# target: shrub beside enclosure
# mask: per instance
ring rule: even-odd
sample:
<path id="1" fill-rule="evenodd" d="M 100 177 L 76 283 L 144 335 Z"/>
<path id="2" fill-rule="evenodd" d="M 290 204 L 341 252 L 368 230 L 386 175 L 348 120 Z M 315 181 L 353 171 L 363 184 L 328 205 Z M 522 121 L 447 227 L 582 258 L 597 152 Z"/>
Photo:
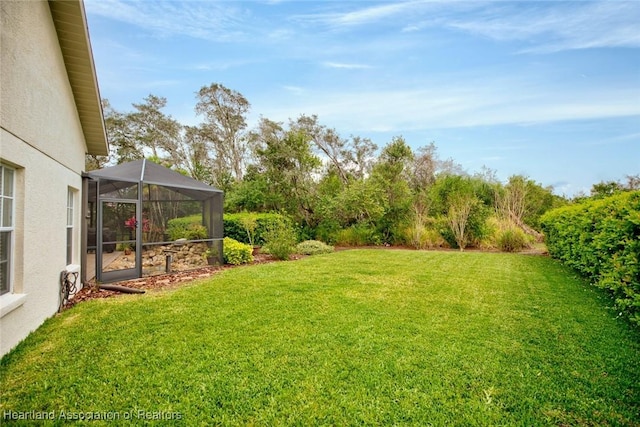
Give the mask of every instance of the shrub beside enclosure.
<path id="1" fill-rule="evenodd" d="M 290 227 L 294 227 L 292 221 L 287 217 L 283 215 L 275 213 L 255 213 L 241 212 L 243 213 L 224 214 L 224 235 L 238 241 L 252 245 L 261 246 L 265 244 L 265 235 L 268 230 L 283 222 Z"/>
<path id="2" fill-rule="evenodd" d="M 190 216 L 177 218 L 169 220 L 167 224 L 167 230 L 166 230 L 169 240 L 174 241 L 183 238 L 190 240 L 206 239 L 208 235 L 206 227 L 202 223 L 202 216 L 198 214 Z"/>
<path id="3" fill-rule="evenodd" d="M 574 268 L 595 282 L 597 286 L 609 290 L 613 295 L 617 309 L 630 319 L 635 325 L 640 326 L 640 191 L 622 193 L 604 199 L 587 201 L 582 203 L 549 211 L 541 219 L 542 227 L 545 234 L 547 247 L 551 256 Z"/>
<path id="4" fill-rule="evenodd" d="M 234 265 L 238 265 L 251 262 L 254 260 L 252 253 L 253 249 L 250 245 L 239 242 L 237 240 L 227 237 L 225 237 L 223 241 L 223 254 L 225 263 Z"/>

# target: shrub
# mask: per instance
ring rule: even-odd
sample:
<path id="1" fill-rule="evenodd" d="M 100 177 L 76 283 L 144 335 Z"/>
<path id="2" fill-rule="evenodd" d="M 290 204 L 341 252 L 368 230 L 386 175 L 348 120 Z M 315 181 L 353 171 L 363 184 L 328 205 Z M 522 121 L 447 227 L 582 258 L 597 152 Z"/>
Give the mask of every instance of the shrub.
<path id="1" fill-rule="evenodd" d="M 296 238 L 296 234 L 289 222 L 283 221 L 278 221 L 269 225 L 263 236 L 265 241 L 262 251 L 268 253 L 281 260 L 288 260 L 291 254 L 295 252 Z"/>
<path id="2" fill-rule="evenodd" d="M 315 238 L 328 243 L 329 244 L 335 244 L 336 242 L 335 238 L 337 234 L 341 228 L 340 224 L 335 219 L 329 218 L 323 218 L 315 229 Z"/>
<path id="3" fill-rule="evenodd" d="M 225 214 L 223 219 L 224 223 L 224 235 L 241 242 L 259 246 L 265 245 L 265 233 L 268 228 L 279 222 L 283 222 L 292 227 L 292 221 L 287 217 L 277 213 L 254 213 L 242 212 L 244 213 Z"/>
<path id="4" fill-rule="evenodd" d="M 253 257 L 252 253 L 253 249 L 250 245 L 239 242 L 237 240 L 227 237 L 225 237 L 223 241 L 223 254 L 225 263 L 234 265 L 238 265 L 251 262 L 253 261 Z"/>
<path id="5" fill-rule="evenodd" d="M 183 238 L 189 240 L 196 240 L 208 238 L 208 233 L 206 227 L 202 223 L 202 215 L 192 215 L 190 216 L 177 218 L 169 220 L 167 224 L 167 229 L 166 231 L 170 240 L 174 241 Z"/>
<path id="6" fill-rule="evenodd" d="M 492 216 L 486 222 L 486 227 L 487 233 L 480 243 L 480 247 L 484 249 L 497 249 L 506 252 L 517 252 L 530 247 L 535 241 L 534 237 L 526 233 L 526 231 L 519 227 L 511 220 L 500 218 L 496 216 Z"/>
<path id="7" fill-rule="evenodd" d="M 496 244 L 501 251 L 508 252 L 516 252 L 530 247 L 530 237 L 526 235 L 523 230 L 514 226 L 500 231 L 498 233 Z"/>
<path id="8" fill-rule="evenodd" d="M 438 230 L 432 227 L 416 224 L 406 228 L 405 233 L 405 242 L 417 249 L 428 249 L 448 247 L 447 243 Z"/>
<path id="9" fill-rule="evenodd" d="M 296 253 L 303 255 L 314 255 L 326 253 L 330 253 L 334 251 L 334 247 L 328 245 L 323 242 L 315 240 L 308 240 L 298 244 L 296 247 Z"/>
<path id="10" fill-rule="evenodd" d="M 341 229 L 334 233 L 334 237 L 333 239 L 337 245 L 344 246 L 382 245 L 382 236 L 372 227 L 362 224 L 357 224 L 345 229 Z"/>
<path id="11" fill-rule="evenodd" d="M 634 323 L 640 327 L 640 191 L 622 193 L 599 200 L 589 200 L 582 203 L 549 211 L 540 219 L 550 255 L 582 273 L 600 287 L 608 290 L 613 296 L 617 309 Z"/>

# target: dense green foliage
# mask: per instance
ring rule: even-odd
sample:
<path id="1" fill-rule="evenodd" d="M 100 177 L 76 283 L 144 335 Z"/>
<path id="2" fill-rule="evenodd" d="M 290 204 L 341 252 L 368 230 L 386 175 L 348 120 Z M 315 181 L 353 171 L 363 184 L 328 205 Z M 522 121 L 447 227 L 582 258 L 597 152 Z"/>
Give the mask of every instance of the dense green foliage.
<path id="1" fill-rule="evenodd" d="M 539 217 L 546 211 L 563 203 L 563 198 L 553 195 L 551 187 L 544 187 L 525 176 L 513 175 L 504 183 L 499 182 L 494 171 L 485 168 L 480 174 L 466 171 L 451 159 L 439 159 L 435 144 L 420 146 L 399 136 L 376 142 L 357 136 L 342 138 L 336 130 L 321 124 L 317 116 L 301 115 L 286 122 L 276 122 L 263 116 L 251 130 L 246 126 L 251 104 L 241 94 L 218 83 L 200 88 L 197 94 L 196 112 L 204 121 L 197 126 L 184 126 L 162 112 L 167 99 L 151 95 L 133 106 L 134 112 L 120 113 L 104 102 L 107 133 L 113 144 L 110 158 L 90 158 L 91 168 L 105 161 L 119 163 L 138 158 L 146 151 L 158 162 L 225 191 L 225 212 L 280 213 L 290 218 L 300 241 L 314 239 L 337 245 L 411 245 L 417 247 L 480 247 L 488 237 L 487 220 L 495 216 L 508 220 L 531 235 L 539 228 Z M 225 221 L 225 235 L 252 245 L 264 245 L 263 233 L 269 221 L 245 213 L 242 217 Z M 188 230 L 181 226 L 174 236 L 197 235 L 201 230 Z"/>
<path id="2" fill-rule="evenodd" d="M 528 247 L 530 243 L 528 240 L 527 236 L 522 230 L 518 228 L 513 227 L 500 232 L 497 241 L 497 245 L 499 249 L 505 252 L 515 252 L 519 251 Z"/>
<path id="3" fill-rule="evenodd" d="M 542 219 L 542 224 L 546 237 L 546 242 L 550 255 L 581 272 L 600 287 L 607 289 L 612 293 L 617 308 L 634 323 L 640 326 L 640 191 L 622 193 L 609 197 L 587 201 L 547 212 Z"/>
<path id="4" fill-rule="evenodd" d="M 173 290 L 84 302 L 50 319 L 0 362 L 0 411 L 119 412 L 120 421 L 76 421 L 73 425 L 125 425 L 124 413 L 134 413 L 133 425 L 314 426 L 318 425 L 421 426 L 637 426 L 640 403 L 640 337 L 600 303 L 600 290 L 589 286 L 557 262 L 545 257 L 527 257 L 509 254 L 407 251 L 403 250 L 349 250 L 292 262 L 272 263 L 227 270 L 204 281 Z M 138 411 L 179 413 L 183 420 L 151 421 L 136 418 Z"/>
<path id="5" fill-rule="evenodd" d="M 295 247 L 297 240 L 297 236 L 294 229 L 293 229 L 288 221 L 282 219 L 280 220 L 269 224 L 264 234 L 265 245 L 261 249 L 266 253 L 268 253 L 280 260 L 288 260 L 291 254 L 295 253 Z"/>
<path id="6" fill-rule="evenodd" d="M 264 245 L 266 232 L 271 228 L 280 223 L 284 223 L 293 228 L 291 220 L 284 215 L 276 213 L 257 213 L 241 212 L 239 213 L 232 213 L 224 214 L 223 220 L 224 222 L 224 235 L 241 242 L 253 245 L 260 246 Z"/>
<path id="7" fill-rule="evenodd" d="M 253 261 L 253 254 L 252 256 L 253 249 L 250 245 L 239 242 L 226 236 L 223 241 L 223 250 L 224 262 L 228 264 L 237 265 L 248 263 Z"/>
<path id="8" fill-rule="evenodd" d="M 202 215 L 192 215 L 192 216 L 176 218 L 168 221 L 167 229 L 167 233 L 170 240 L 173 241 L 183 238 L 189 240 L 208 239 L 208 235 L 206 227 L 202 223 Z"/>
<path id="9" fill-rule="evenodd" d="M 327 253 L 330 253 L 334 251 L 334 247 L 326 244 L 323 242 L 315 240 L 307 240 L 302 242 L 301 242 L 296 245 L 295 252 L 302 255 L 315 255 Z"/>

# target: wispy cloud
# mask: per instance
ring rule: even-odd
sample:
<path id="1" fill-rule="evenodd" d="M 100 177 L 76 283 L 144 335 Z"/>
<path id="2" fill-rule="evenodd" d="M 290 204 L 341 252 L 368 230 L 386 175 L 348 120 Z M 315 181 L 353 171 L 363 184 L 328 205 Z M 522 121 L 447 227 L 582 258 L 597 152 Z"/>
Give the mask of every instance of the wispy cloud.
<path id="1" fill-rule="evenodd" d="M 349 63 L 327 62 L 323 62 L 322 65 L 329 68 L 346 69 L 368 69 L 373 68 L 372 66 L 365 64 Z"/>
<path id="2" fill-rule="evenodd" d="M 422 1 L 407 1 L 381 5 L 371 6 L 353 11 L 342 13 L 332 13 L 315 16 L 318 19 L 335 26 L 353 26 L 374 23 L 395 16 L 409 12 L 417 6 L 425 3 Z"/>
<path id="3" fill-rule="evenodd" d="M 252 64 L 256 63 L 257 61 L 250 59 L 242 60 L 238 60 L 227 59 L 223 60 L 215 60 L 190 64 L 182 64 L 176 68 L 191 71 L 222 71 L 246 66 Z"/>
<path id="4" fill-rule="evenodd" d="M 281 87 L 288 92 L 298 96 L 303 95 L 306 91 L 303 87 L 289 85 L 285 85 Z"/>
<path id="5" fill-rule="evenodd" d="M 356 2 L 347 3 L 349 10 L 295 16 L 295 19 L 306 23 L 323 25 L 334 29 L 349 30 L 370 25 L 396 25 L 400 32 L 413 33 L 432 28 L 441 28 L 478 35 L 497 41 L 520 41 L 528 44 L 519 51 L 523 53 L 546 53 L 567 50 L 607 47 L 640 47 L 640 32 L 637 27 L 640 20 L 640 2 L 633 0 L 609 1 L 604 0 L 564 2 L 543 1 L 530 3 L 498 1 L 453 2 L 415 0 L 371 6 L 367 2 L 361 7 L 352 7 L 361 4 Z"/>
<path id="6" fill-rule="evenodd" d="M 342 29 L 346 30 L 362 26 L 395 22 L 415 21 L 419 17 L 434 10 L 444 9 L 444 6 L 456 9 L 469 7 L 465 2 L 457 2 L 453 3 L 445 0 L 411 0 L 407 1 L 398 1 L 372 5 L 366 2 L 337 2 L 333 4 L 335 11 L 301 14 L 292 17 L 294 21 L 302 22 L 306 25 L 313 24 L 324 26 L 334 29 Z"/>
<path id="7" fill-rule="evenodd" d="M 567 50 L 608 47 L 640 47 L 640 31 L 638 25 L 640 21 L 640 3 L 633 1 L 599 1 L 597 2 L 580 2 L 560 3 L 546 2 L 536 3 L 532 6 L 509 7 L 501 4 L 481 14 L 459 18 L 443 23 L 447 27 L 483 36 L 499 41 L 508 41 L 513 40 L 526 41 L 532 46 L 521 49 L 522 53 L 546 53 Z"/>
<path id="8" fill-rule="evenodd" d="M 585 93 L 574 91 L 560 93 L 552 88 L 544 88 L 534 85 L 507 85 L 503 81 L 485 82 L 483 86 L 460 85 L 455 88 L 441 88 L 434 86 L 417 90 L 398 90 L 321 92 L 310 90 L 305 93 L 304 101 L 283 97 L 276 103 L 263 104 L 258 101 L 254 104 L 264 114 L 277 120 L 284 120 L 302 113 L 315 114 L 338 128 L 347 128 L 356 131 L 369 131 L 379 129 L 390 132 L 404 132 L 431 129 L 457 128 L 511 124 L 538 124 L 577 120 L 635 116 L 640 117 L 640 105 L 628 96 L 627 89 L 594 89 Z M 511 96 L 515 92 L 519 93 L 518 97 Z"/>
<path id="9" fill-rule="evenodd" d="M 121 0 L 86 0 L 86 8 L 88 13 L 135 25 L 148 31 L 161 38 L 183 35 L 195 38 L 210 40 L 227 40 L 242 36 L 245 32 L 247 27 L 242 25 L 245 17 L 242 9 L 230 3 L 206 2 L 196 2 L 180 3 L 165 1 L 149 1 L 133 2 Z"/>

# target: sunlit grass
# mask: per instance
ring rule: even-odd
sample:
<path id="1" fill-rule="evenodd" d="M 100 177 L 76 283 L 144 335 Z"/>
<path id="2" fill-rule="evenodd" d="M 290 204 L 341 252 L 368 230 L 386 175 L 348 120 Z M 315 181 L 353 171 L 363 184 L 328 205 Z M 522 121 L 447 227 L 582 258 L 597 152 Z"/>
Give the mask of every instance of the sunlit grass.
<path id="1" fill-rule="evenodd" d="M 544 257 L 501 254 L 384 250 L 353 250 L 288 262 L 232 269 L 203 282 L 179 290 L 84 303 L 50 320 L 2 361 L 0 411 L 108 411 L 138 415 L 138 411 L 180 413 L 182 424 L 261 425 L 452 425 L 634 425 L 640 418 L 640 336 L 606 309 L 607 300 L 554 261 Z"/>

